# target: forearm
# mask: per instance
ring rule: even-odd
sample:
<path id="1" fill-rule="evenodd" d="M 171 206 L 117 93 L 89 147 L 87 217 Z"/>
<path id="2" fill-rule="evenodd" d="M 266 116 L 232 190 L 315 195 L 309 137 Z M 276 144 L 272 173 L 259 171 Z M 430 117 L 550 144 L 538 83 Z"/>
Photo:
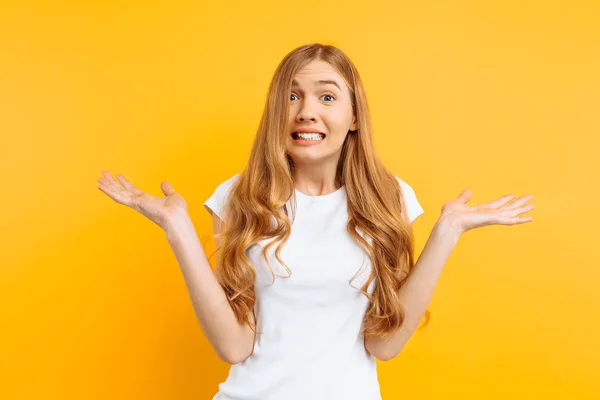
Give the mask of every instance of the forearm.
<path id="1" fill-rule="evenodd" d="M 246 354 L 252 351 L 254 332 L 245 324 L 239 324 L 224 291 L 218 282 L 199 240 L 192 222 L 188 215 L 184 214 L 171 219 L 166 230 L 167 239 L 175 255 L 183 275 L 192 304 L 203 331 L 221 359 L 232 364 L 241 361 Z"/>
<path id="2" fill-rule="evenodd" d="M 365 348 L 378 358 L 384 360 L 389 360 L 398 354 L 417 328 L 426 310 L 443 269 L 460 236 L 454 228 L 443 220 L 438 220 L 432 231 L 422 252 L 406 280 L 399 291 L 399 300 L 405 312 L 405 319 L 402 326 L 386 338 L 370 338 L 365 341 Z"/>

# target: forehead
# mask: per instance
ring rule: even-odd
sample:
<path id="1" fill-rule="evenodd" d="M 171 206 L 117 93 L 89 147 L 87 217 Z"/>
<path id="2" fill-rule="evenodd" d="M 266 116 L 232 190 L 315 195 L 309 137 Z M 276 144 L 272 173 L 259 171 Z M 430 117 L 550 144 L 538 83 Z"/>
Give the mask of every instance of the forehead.
<path id="1" fill-rule="evenodd" d="M 346 85 L 344 80 L 334 68 L 327 62 L 320 60 L 313 60 L 299 70 L 294 77 L 294 83 L 303 86 L 310 86 L 317 85 L 319 80 L 331 80 L 337 82 L 340 88 L 344 88 Z"/>

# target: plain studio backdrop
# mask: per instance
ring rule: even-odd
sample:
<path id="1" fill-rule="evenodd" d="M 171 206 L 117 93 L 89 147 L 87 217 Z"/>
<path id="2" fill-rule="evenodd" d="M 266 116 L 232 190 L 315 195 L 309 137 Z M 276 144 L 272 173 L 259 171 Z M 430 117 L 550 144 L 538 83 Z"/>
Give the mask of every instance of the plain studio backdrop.
<path id="1" fill-rule="evenodd" d="M 600 3 L 593 1 L 326 1 L 281 2 L 99 1 L 91 2 L 1 2 L 0 11 L 0 166 L 2 170 L 0 296 L 0 399 L 210 399 L 230 367 L 219 360 L 200 330 L 177 263 L 161 230 L 139 214 L 115 203 L 96 188 L 101 170 L 123 174 L 142 189 L 159 196 L 161 180 L 168 179 L 184 197 L 209 255 L 214 249 L 211 220 L 202 204 L 218 184 L 243 169 L 264 105 L 267 88 L 275 68 L 284 55 L 299 45 L 315 42 L 337 45 L 354 60 L 363 78 L 372 114 L 377 151 L 390 170 L 413 186 L 426 213 L 414 224 L 418 256 L 443 204 L 467 188 L 473 189 L 472 205 L 510 193 L 535 195 L 532 224 L 486 227 L 464 234 L 448 262 L 430 304 L 430 325 L 416 332 L 398 357 L 378 364 L 383 399 L 600 399 L 600 275 L 596 241 L 599 236 L 598 183 L 600 136 Z"/>

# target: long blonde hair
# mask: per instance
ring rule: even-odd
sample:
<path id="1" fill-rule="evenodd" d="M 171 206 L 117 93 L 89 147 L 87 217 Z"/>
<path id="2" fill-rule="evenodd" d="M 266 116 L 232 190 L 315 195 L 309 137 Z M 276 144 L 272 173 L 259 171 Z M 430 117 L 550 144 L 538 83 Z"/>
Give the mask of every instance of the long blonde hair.
<path id="1" fill-rule="evenodd" d="M 286 150 L 291 83 L 297 71 L 312 60 L 321 60 L 330 64 L 345 81 L 350 91 L 353 109 L 358 123 L 358 130 L 347 133 L 337 169 L 336 187 L 345 185 L 348 209 L 347 232 L 370 257 L 373 268 L 368 280 L 360 289 L 370 302 L 364 317 L 362 332 L 365 337 L 384 337 L 401 326 L 406 316 L 397 294 L 414 265 L 414 239 L 398 180 L 389 172 L 375 155 L 369 109 L 361 80 L 353 62 L 340 50 L 333 46 L 314 43 L 299 47 L 287 54 L 276 69 L 268 90 L 266 104 L 252 147 L 248 163 L 230 189 L 230 194 L 224 206 L 225 218 L 223 232 L 215 237 L 221 237 L 221 246 L 217 250 L 217 279 L 224 290 L 239 322 L 248 324 L 255 331 L 256 325 L 250 318 L 256 299 L 254 288 L 256 273 L 246 252 L 252 246 L 266 239 L 273 239 L 263 248 L 262 256 L 267 260 L 267 251 L 278 242 L 274 257 L 289 271 L 288 267 L 280 257 L 280 252 L 290 236 L 292 222 L 288 217 L 286 204 L 295 194 L 293 178 L 293 163 Z M 372 295 L 366 290 L 375 278 L 376 282 Z M 372 238 L 372 245 L 360 235 L 360 231 Z"/>

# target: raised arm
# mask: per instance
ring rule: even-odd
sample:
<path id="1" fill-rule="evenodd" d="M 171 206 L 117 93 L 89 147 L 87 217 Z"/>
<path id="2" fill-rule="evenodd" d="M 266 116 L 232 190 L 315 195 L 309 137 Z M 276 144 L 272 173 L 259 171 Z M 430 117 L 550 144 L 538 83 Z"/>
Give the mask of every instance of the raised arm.
<path id="1" fill-rule="evenodd" d="M 403 325 L 387 338 L 371 338 L 365 339 L 365 348 L 375 357 L 383 361 L 391 360 L 398 355 L 418 326 L 427 308 L 444 267 L 451 253 L 457 244 L 460 236 L 469 230 L 490 225 L 514 225 L 532 222 L 532 217 L 524 217 L 520 215 L 533 209 L 534 204 L 525 204 L 534 197 L 529 194 L 518 198 L 513 194 L 507 195 L 487 203 L 474 206 L 470 206 L 466 204 L 471 197 L 472 192 L 468 189 L 460 194 L 458 198 L 448 202 L 443 206 L 441 215 L 435 225 L 422 252 L 404 284 L 399 290 L 398 297 L 404 308 L 406 316 Z"/>
<path id="2" fill-rule="evenodd" d="M 102 177 L 98 179 L 99 189 L 118 203 L 130 207 L 149 219 L 164 230 L 181 269 L 194 309 L 203 331 L 218 355 L 222 360 L 231 364 L 239 363 L 248 357 L 253 351 L 254 333 L 248 325 L 239 323 L 227 299 L 224 291 L 218 282 L 197 236 L 196 231 L 187 211 L 187 205 L 182 196 L 177 193 L 167 181 L 161 182 L 161 189 L 165 197 L 154 197 L 137 188 L 122 175 L 116 175 L 116 179 L 108 172 L 102 171 Z M 222 222 L 219 217 L 213 214 L 213 227 L 216 234 L 222 230 Z"/>
<path id="3" fill-rule="evenodd" d="M 233 364 L 241 362 L 252 354 L 254 345 L 255 333 L 247 324 L 240 324 L 237 320 L 224 291 L 218 282 L 201 245 L 189 216 L 185 214 L 173 217 L 168 224 L 166 231 L 167 239 L 175 254 L 181 270 L 196 314 L 203 331 L 220 358 L 224 361 Z M 213 227 L 215 234 L 221 232 L 223 222 L 213 212 Z M 217 241 L 217 247 L 221 243 Z"/>

